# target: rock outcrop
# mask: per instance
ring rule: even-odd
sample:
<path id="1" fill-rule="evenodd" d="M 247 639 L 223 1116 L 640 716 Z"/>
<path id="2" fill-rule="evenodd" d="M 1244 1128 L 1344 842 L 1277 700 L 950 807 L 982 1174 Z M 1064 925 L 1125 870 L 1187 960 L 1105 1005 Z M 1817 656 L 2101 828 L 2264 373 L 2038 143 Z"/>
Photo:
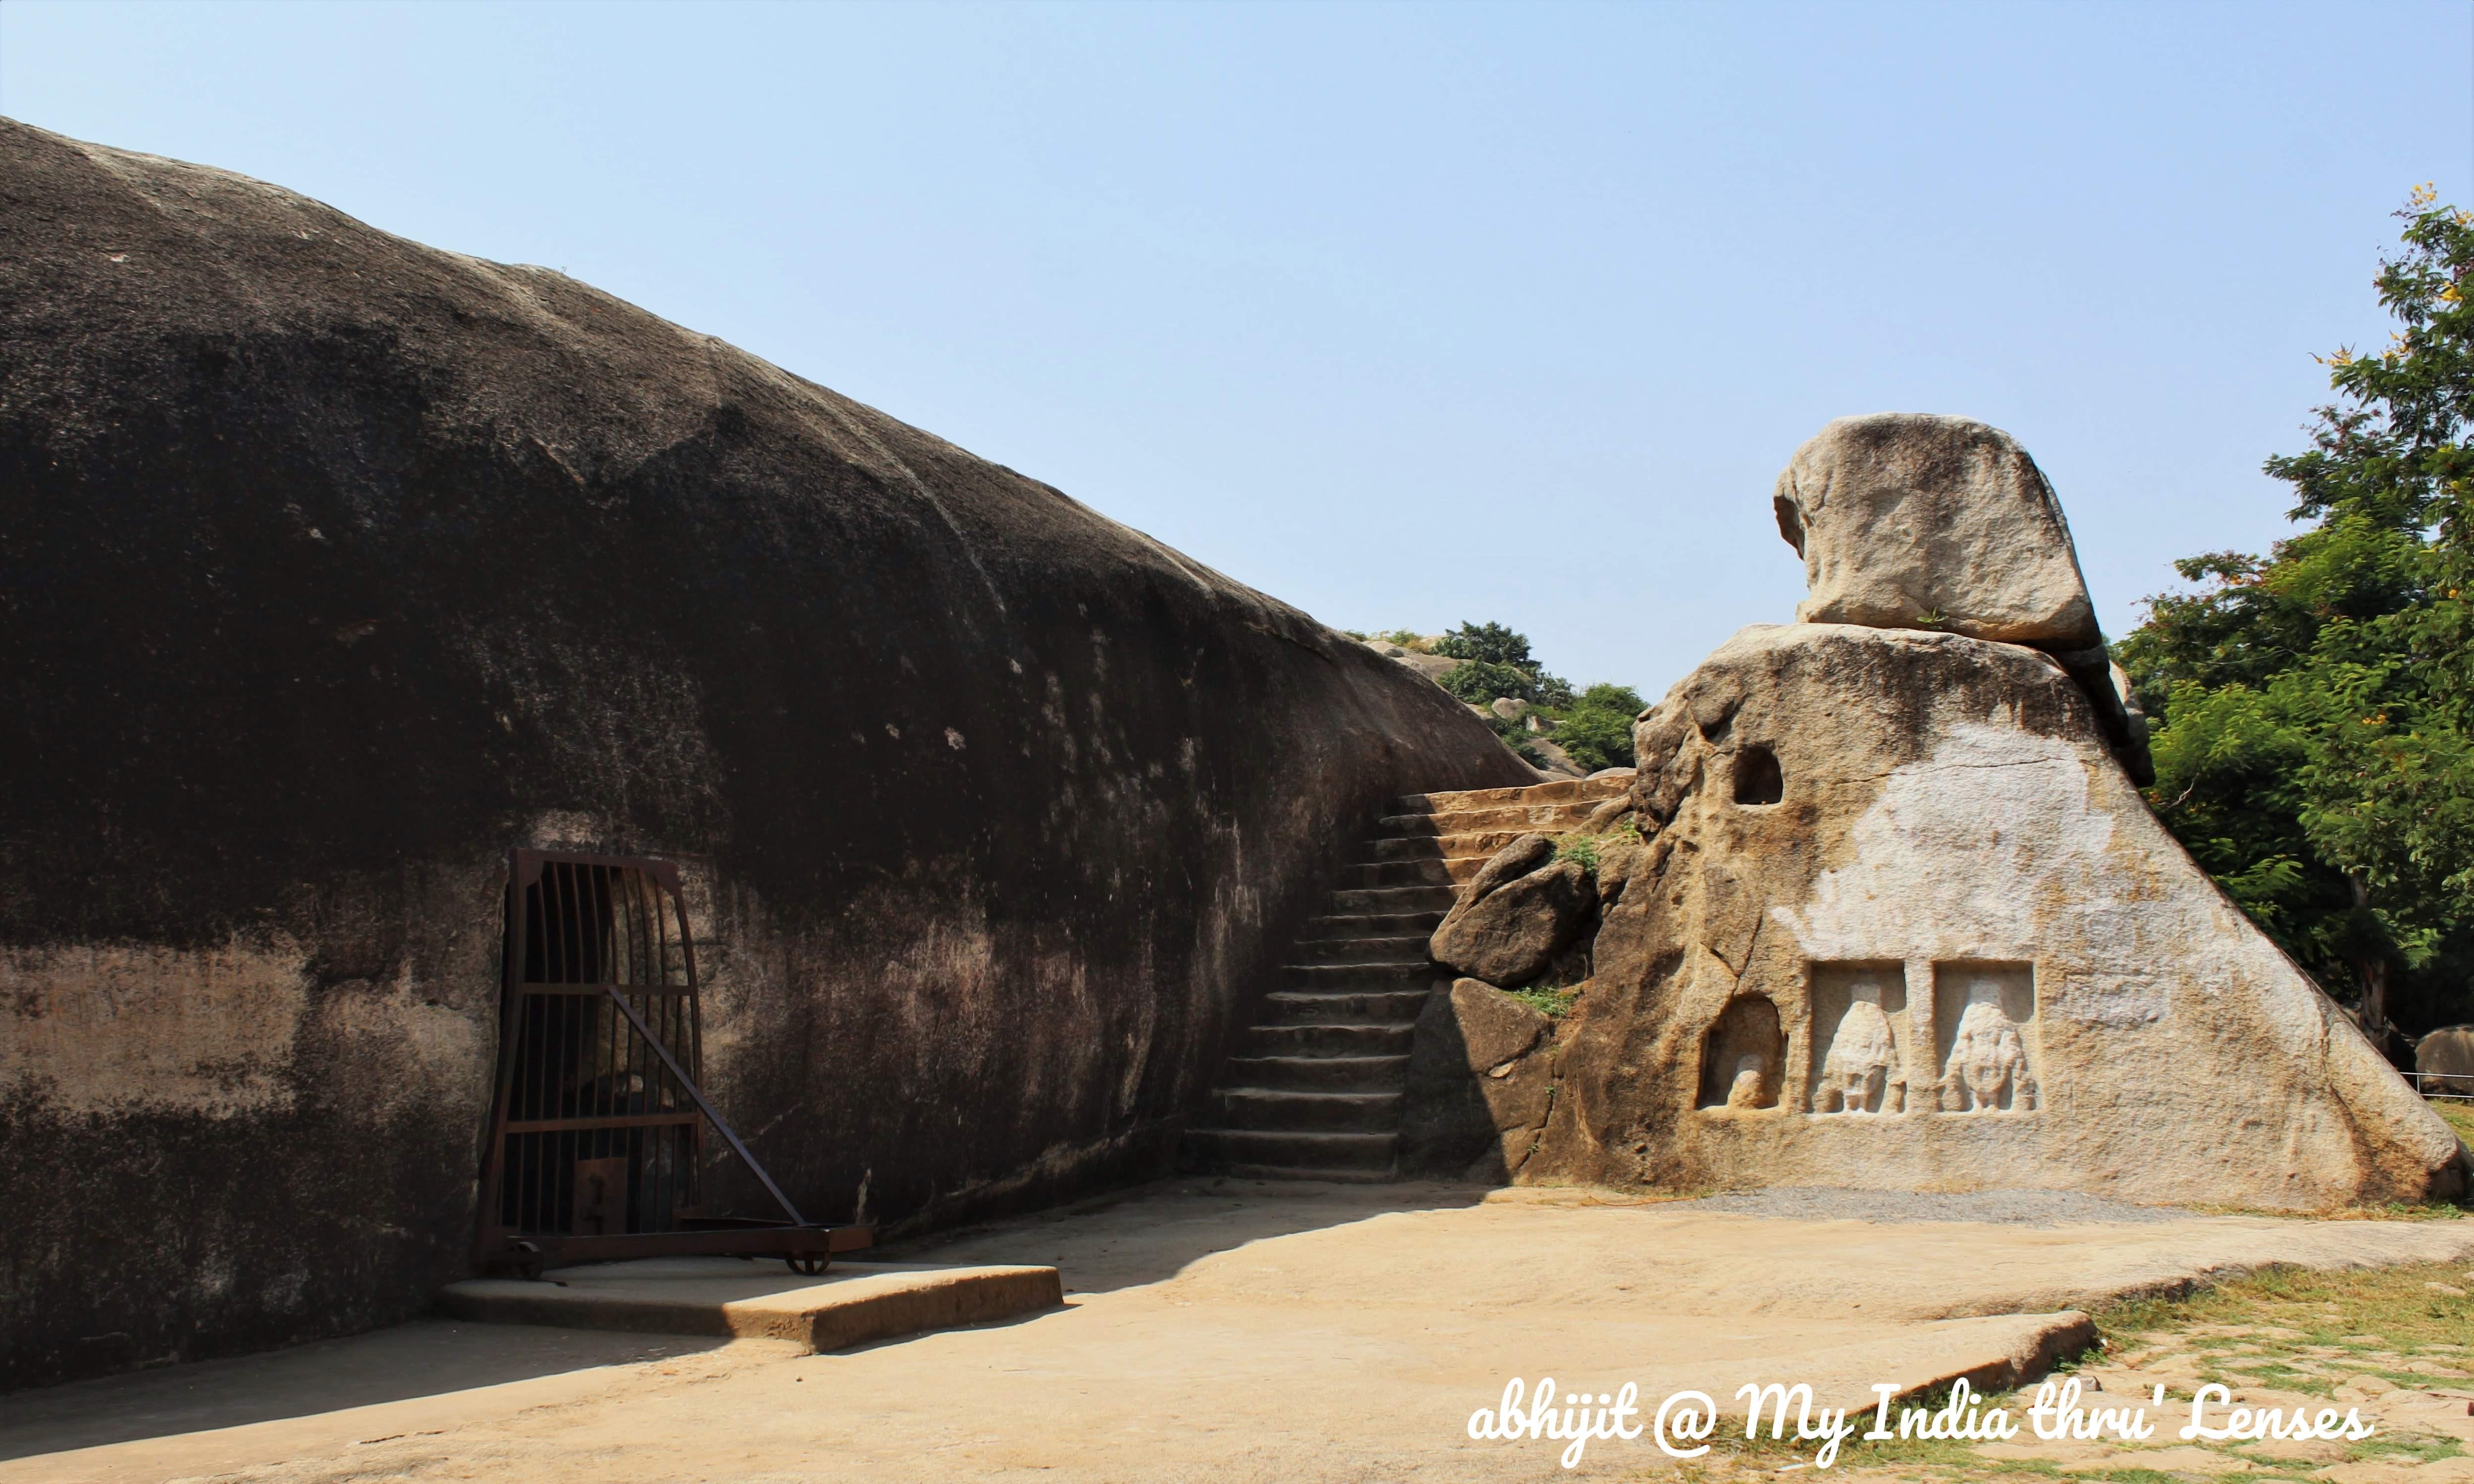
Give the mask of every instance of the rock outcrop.
<path id="1" fill-rule="evenodd" d="M 1465 706 L 1405 668 L 1037 482 L 561 275 L 421 248 L 270 184 L 0 122 L 0 724 L 12 791 L 0 851 L 0 1387 L 319 1336 L 404 1318 L 465 1267 L 497 1026 L 503 861 L 514 845 L 667 856 L 683 863 L 707 997 L 707 1083 L 770 1170 L 813 1217 L 921 1226 L 1165 1170 L 1173 1144 L 1349 839 L 1398 794 L 1535 780 Z"/>
<path id="2" fill-rule="evenodd" d="M 1795 614 L 1801 621 L 1934 631 L 2033 646 L 2054 656 L 2088 695 L 2107 742 L 2136 783 L 2153 781 L 2145 717 L 2105 647 L 2058 498 L 2031 457 L 2006 433 L 1971 419 L 1908 413 L 1837 419 L 1797 450 L 1778 483 L 1772 503 L 1781 533 L 1805 561 L 1809 594 Z"/>
<path id="3" fill-rule="evenodd" d="M 1947 634 L 1811 623 L 1745 629 L 1670 692 L 1638 727 L 1635 816 L 1650 838 L 1602 916 L 1592 978 L 1559 1032 L 1554 1116 L 1520 1176 L 1678 1187 L 1819 1185 L 1898 1189 L 2074 1188 L 2132 1200 L 2305 1209 L 2450 1197 L 2464 1189 L 2469 1159 L 2450 1130 L 2162 829 L 2115 760 L 2090 699 L 2052 658 L 2034 649 Z"/>
<path id="4" fill-rule="evenodd" d="M 1402 1151 L 1438 1169 L 1481 1154 L 1515 1178 L 1685 1187 L 1820 1185 L 1895 1189 L 2074 1188 L 2125 1199 L 2305 1209 L 2454 1197 L 2465 1190 L 2474 1157 L 2315 987 L 2208 878 L 2145 806 L 2146 725 L 2101 644 L 2057 503 L 2031 461 L 2005 434 L 1963 419 L 1888 416 L 1835 422 L 1796 455 L 1775 501 L 1782 528 L 1806 558 L 1813 588 L 1801 624 L 1744 629 L 1638 720 L 1631 791 L 1558 839 L 1538 833 L 1505 844 L 1435 935 L 1434 958 L 1499 987 L 1519 987 L 1558 950 L 1589 974 L 1543 1045 L 1513 1054 L 1480 1029 L 1504 1014 L 1470 979 L 1420 1021 Z M 1580 914 L 1544 883 L 1552 870 L 1591 871 L 1595 913 Z M 1542 1134 L 1525 1129 L 1539 1078 L 1550 1112 Z"/>
<path id="5" fill-rule="evenodd" d="M 1499 987 L 1517 987 L 1530 981 L 1570 943 L 1592 907 L 1591 878 L 1581 863 L 1556 860 L 1555 841 L 1541 834 L 1528 834 L 1503 847 L 1469 882 L 1430 940 L 1429 952 L 1436 962 Z"/>
<path id="6" fill-rule="evenodd" d="M 2067 653 L 2101 644 L 2095 612 L 2059 502 L 2032 458 L 2008 434 L 1968 419 L 1886 413 L 1836 419 L 1798 449 L 1778 483 L 1773 504 L 1781 532 L 1805 561 L 1809 593 L 1795 614 L 1802 621 L 1887 628 L 1925 628 Z"/>
<path id="7" fill-rule="evenodd" d="M 1444 993 L 1430 994 L 1417 1026 L 1409 1063 L 1399 1158 L 1403 1172 L 1498 1182 L 1516 1176 L 1533 1152 L 1549 1116 L 1554 1089 L 1553 1020 L 1542 1012 L 1477 979 L 1461 978 Z"/>

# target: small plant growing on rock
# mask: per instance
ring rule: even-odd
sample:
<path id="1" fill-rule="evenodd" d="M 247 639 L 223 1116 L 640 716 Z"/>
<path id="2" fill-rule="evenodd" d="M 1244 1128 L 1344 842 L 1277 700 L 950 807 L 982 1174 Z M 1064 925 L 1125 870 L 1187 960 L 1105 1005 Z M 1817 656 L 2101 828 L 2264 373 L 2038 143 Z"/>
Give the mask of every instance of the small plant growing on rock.
<path id="1" fill-rule="evenodd" d="M 1576 861 L 1587 871 L 1594 874 L 1599 865 L 1599 841 L 1594 837 L 1584 835 L 1565 835 L 1558 841 L 1554 859 L 1558 862 Z"/>
<path id="2" fill-rule="evenodd" d="M 1540 1011 L 1550 1018 L 1559 1019 L 1566 1016 L 1582 993 L 1578 987 L 1569 988 L 1540 985 L 1504 992 L 1510 996 Z"/>

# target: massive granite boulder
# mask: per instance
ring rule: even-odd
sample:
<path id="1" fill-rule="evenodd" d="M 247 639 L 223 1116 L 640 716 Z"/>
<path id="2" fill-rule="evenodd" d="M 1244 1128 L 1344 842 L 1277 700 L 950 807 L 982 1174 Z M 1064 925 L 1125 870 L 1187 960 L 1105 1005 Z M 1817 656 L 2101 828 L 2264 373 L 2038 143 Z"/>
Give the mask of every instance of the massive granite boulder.
<path id="1" fill-rule="evenodd" d="M 759 1155 L 812 1216 L 921 1225 L 1166 1170 L 1180 1127 L 1349 840 L 1397 794 L 1535 780 L 1467 709 L 1417 674 L 1034 481 L 556 273 L 433 251 L 258 181 L 0 123 L 0 729 L 12 790 L 0 858 L 0 1387 L 309 1337 L 403 1318 L 465 1268 L 497 1030 L 504 852 L 555 846 L 680 860 L 708 986 L 707 1080 Z"/>
<path id="2" fill-rule="evenodd" d="M 1809 595 L 1795 611 L 1801 621 L 1943 632 L 2036 647 L 2053 655 L 2087 692 L 2111 749 L 2137 783 L 2153 781 L 2145 717 L 2105 646 L 2059 501 L 2042 471 L 2011 435 L 1972 419 L 1932 415 L 1884 414 L 1836 419 L 1798 449 L 1778 481 L 1772 504 L 1781 533 L 1805 562 Z"/>
<path id="3" fill-rule="evenodd" d="M 1773 502 L 1781 532 L 1805 561 L 1809 593 L 1795 614 L 1800 620 L 1887 628 L 1925 628 L 2060 651 L 2085 650 L 2101 643 L 2093 607 L 2059 502 L 2032 458 L 2008 434 L 1971 419 L 1928 415 L 1887 414 L 1835 419 L 1797 450 L 1778 483 Z"/>
<path id="4" fill-rule="evenodd" d="M 1894 1189 L 2068 1188 L 2144 1202 L 2199 1202 L 2292 1209 L 2453 1197 L 2465 1189 L 2469 1157 L 2447 1127 L 2165 832 L 2115 760 L 2090 699 L 2051 657 L 2030 648 L 1947 634 L 1811 623 L 1742 630 L 1639 723 L 1634 817 L 1651 840 L 1627 865 L 1594 940 L 1595 975 L 1557 1033 L 1552 1117 L 1518 1177 L 1687 1187 L 1815 1185 Z"/>

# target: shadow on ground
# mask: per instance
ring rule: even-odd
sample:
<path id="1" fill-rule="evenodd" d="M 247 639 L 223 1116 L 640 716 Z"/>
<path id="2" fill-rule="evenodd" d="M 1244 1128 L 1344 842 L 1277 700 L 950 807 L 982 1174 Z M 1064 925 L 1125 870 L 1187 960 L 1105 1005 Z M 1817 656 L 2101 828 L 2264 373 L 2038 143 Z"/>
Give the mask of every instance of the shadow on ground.
<path id="1" fill-rule="evenodd" d="M 0 1396 L 0 1462 L 40 1454 L 332 1412 L 717 1348 L 728 1341 L 686 1336 L 555 1329 L 424 1319 L 368 1334 L 323 1341 L 270 1353 L 182 1365 Z"/>
<path id="2" fill-rule="evenodd" d="M 710 1350 L 725 1340 L 424 1319 L 382 1330 L 252 1356 L 189 1364 L 0 1397 L 0 1462 L 41 1454 L 327 1413 Z M 1070 1293 L 1098 1293 L 1164 1281 L 1197 1259 L 1259 1240 L 1359 1222 L 1387 1212 L 1459 1209 L 1482 1204 L 1487 1186 L 1442 1184 L 1328 1185 L 1193 1177 L 1146 1185 L 1058 1209 L 886 1246 L 865 1255 L 872 1260 L 955 1264 L 1021 1263 L 1056 1265 Z M 1108 1222 L 1086 1219 L 1104 1210 L 1115 1213 Z"/>
<path id="3" fill-rule="evenodd" d="M 1482 1204 L 1491 1187 L 1474 1184 L 1425 1182 L 1356 1185 L 1265 1181 L 1201 1176 L 1156 1182 L 1052 1210 L 893 1244 L 868 1256 L 884 1260 L 954 1264 L 1027 1263 L 1057 1266 L 1068 1293 L 1100 1293 L 1165 1281 L 1202 1257 L 1263 1240 L 1354 1223 L 1391 1212 L 1465 1209 Z M 1107 1223 L 1084 1219 L 1102 1210 L 1115 1212 Z"/>

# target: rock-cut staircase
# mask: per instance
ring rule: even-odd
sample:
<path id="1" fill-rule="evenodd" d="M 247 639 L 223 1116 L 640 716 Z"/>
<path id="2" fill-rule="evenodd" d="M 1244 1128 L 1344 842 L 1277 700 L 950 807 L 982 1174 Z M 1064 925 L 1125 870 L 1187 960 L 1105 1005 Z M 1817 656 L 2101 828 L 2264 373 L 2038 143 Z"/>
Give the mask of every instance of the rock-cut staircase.
<path id="1" fill-rule="evenodd" d="M 1354 855 L 1321 915 L 1307 922 L 1257 1022 L 1245 1034 L 1210 1095 L 1204 1125 L 1188 1129 L 1181 1162 L 1190 1169 L 1247 1177 L 1370 1182 L 1393 1179 L 1413 1029 L 1431 991 L 1448 983 L 1448 973 L 1428 960 L 1425 945 L 1464 884 L 1494 851 L 1525 832 L 1569 830 L 1633 780 L 1627 774 L 1531 785 L 1407 796 Z"/>

